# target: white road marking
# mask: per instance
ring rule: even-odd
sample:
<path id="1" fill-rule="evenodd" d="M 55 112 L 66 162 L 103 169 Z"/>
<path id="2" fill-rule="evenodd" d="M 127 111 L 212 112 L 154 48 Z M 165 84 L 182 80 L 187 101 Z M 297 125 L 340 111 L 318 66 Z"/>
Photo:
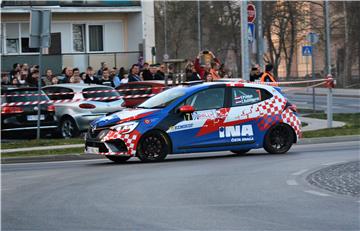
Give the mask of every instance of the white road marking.
<path id="1" fill-rule="evenodd" d="M 322 193 L 317 191 L 311 190 L 305 190 L 307 191 L 303 191 L 314 195 L 321 196 L 331 196 L 325 193 Z"/>
<path id="2" fill-rule="evenodd" d="M 287 185 L 291 186 L 295 186 L 299 184 L 295 181 L 296 180 L 291 179 L 286 181 Z"/>
<path id="3" fill-rule="evenodd" d="M 338 164 L 345 163 L 345 161 L 341 161 L 337 162 L 332 162 L 320 164 L 326 166 Z"/>
<path id="4" fill-rule="evenodd" d="M 304 169 L 302 170 L 301 170 L 297 172 L 292 173 L 292 175 L 297 176 L 298 176 L 308 171 L 308 169 Z"/>

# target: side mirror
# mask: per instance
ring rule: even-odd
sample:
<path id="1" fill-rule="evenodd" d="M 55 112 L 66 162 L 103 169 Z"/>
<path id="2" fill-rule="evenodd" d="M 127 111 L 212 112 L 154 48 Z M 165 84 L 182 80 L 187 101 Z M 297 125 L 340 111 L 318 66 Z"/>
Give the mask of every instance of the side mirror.
<path id="1" fill-rule="evenodd" d="M 184 113 L 191 113 L 195 111 L 195 108 L 193 106 L 189 105 L 184 105 L 179 108 L 179 112 Z"/>

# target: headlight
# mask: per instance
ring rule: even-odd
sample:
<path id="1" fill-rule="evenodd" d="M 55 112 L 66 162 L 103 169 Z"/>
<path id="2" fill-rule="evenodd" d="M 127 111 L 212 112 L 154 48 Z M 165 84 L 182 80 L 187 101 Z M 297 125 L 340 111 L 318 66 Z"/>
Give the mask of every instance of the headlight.
<path id="1" fill-rule="evenodd" d="M 117 125 L 114 126 L 109 129 L 114 130 L 115 130 L 120 133 L 129 133 L 133 131 L 137 126 L 140 123 L 136 121 L 132 121 L 134 122 L 129 122 Z"/>

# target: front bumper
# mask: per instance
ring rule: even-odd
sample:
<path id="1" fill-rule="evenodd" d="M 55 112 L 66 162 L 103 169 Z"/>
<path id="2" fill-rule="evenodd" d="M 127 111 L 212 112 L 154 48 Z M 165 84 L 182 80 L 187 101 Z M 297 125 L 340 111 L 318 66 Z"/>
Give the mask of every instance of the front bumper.
<path id="1" fill-rule="evenodd" d="M 128 134 L 120 134 L 115 131 L 107 129 L 93 131 L 89 129 L 86 135 L 85 149 L 85 153 L 97 154 L 102 155 L 114 155 L 131 156 L 135 156 L 136 152 L 136 146 L 139 139 L 140 135 L 136 130 Z"/>

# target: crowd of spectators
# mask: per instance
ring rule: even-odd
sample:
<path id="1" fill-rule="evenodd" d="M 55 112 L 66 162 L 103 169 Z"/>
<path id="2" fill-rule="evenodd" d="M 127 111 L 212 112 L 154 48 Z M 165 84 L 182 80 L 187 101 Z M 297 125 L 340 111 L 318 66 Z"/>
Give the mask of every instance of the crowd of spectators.
<path id="1" fill-rule="evenodd" d="M 60 76 L 55 75 L 51 69 L 46 69 L 41 77 L 41 86 L 63 83 L 76 83 L 99 84 L 117 87 L 124 83 L 147 80 L 164 80 L 166 72 L 170 79 L 174 72 L 174 64 L 167 64 L 163 63 L 159 64 L 139 63 L 132 65 L 128 72 L 123 66 L 119 69 L 115 67 L 111 68 L 106 62 L 102 62 L 99 69 L 95 70 L 92 66 L 88 66 L 85 71 L 75 67 L 65 67 Z M 215 55 L 210 51 L 202 51 L 197 56 L 194 61 L 187 61 L 185 68 L 185 81 L 196 81 L 201 80 L 209 82 L 222 78 L 231 78 L 231 72 L 227 71 L 225 67 Z M 9 73 L 2 73 L 1 85 L 20 85 L 37 86 L 40 76 L 38 64 L 30 66 L 26 63 L 21 64 L 15 63 L 12 69 Z M 258 64 L 252 67 L 250 74 L 250 81 L 262 79 L 261 67 Z M 264 73 L 269 73 L 267 68 Z"/>

